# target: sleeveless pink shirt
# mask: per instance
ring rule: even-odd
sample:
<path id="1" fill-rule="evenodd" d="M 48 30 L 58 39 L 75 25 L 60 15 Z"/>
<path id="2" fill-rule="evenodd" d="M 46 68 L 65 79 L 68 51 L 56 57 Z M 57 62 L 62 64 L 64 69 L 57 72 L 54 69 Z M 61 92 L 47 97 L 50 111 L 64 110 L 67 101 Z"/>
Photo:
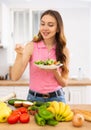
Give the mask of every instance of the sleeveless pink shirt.
<path id="1" fill-rule="evenodd" d="M 29 61 L 30 67 L 30 89 L 37 92 L 42 93 L 47 93 L 52 92 L 58 90 L 61 86 L 60 87 L 54 75 L 51 71 L 46 71 L 48 70 L 41 69 L 35 66 L 34 62 L 38 60 L 47 60 L 48 58 L 56 60 L 55 51 L 56 47 L 54 45 L 53 47 L 50 51 L 49 53 L 48 50 L 43 41 L 41 41 L 37 43 L 34 43 L 34 48 L 32 56 L 30 62 Z"/>

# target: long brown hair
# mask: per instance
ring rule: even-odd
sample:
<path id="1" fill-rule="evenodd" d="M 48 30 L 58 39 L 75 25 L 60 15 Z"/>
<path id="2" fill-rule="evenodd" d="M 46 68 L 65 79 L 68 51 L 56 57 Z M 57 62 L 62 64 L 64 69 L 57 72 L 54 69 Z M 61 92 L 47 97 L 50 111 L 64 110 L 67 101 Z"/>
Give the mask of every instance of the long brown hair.
<path id="1" fill-rule="evenodd" d="M 63 21 L 61 16 L 58 11 L 52 10 L 48 10 L 46 11 L 42 14 L 40 19 L 43 19 L 41 18 L 45 15 L 49 15 L 53 16 L 56 20 L 57 21 L 58 31 L 55 36 L 56 42 L 57 43 L 56 46 L 56 53 L 55 51 L 56 56 L 56 60 L 61 62 L 62 64 L 63 62 L 62 70 L 64 73 L 68 73 L 68 70 L 66 64 L 66 55 L 64 53 L 64 51 L 63 51 L 66 46 L 66 39 L 64 34 L 64 30 Z M 34 38 L 36 37 L 34 37 L 33 41 L 39 42 L 39 41 L 43 40 L 43 38 L 40 32 L 38 33 L 38 37 Z"/>

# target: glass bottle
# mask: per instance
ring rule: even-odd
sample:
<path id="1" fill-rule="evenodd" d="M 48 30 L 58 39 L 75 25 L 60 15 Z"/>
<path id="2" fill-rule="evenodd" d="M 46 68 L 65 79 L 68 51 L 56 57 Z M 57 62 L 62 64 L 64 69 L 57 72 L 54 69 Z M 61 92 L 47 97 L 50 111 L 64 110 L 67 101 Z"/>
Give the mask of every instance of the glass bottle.
<path id="1" fill-rule="evenodd" d="M 78 80 L 81 80 L 83 77 L 82 72 L 82 68 L 80 66 L 78 69 Z"/>

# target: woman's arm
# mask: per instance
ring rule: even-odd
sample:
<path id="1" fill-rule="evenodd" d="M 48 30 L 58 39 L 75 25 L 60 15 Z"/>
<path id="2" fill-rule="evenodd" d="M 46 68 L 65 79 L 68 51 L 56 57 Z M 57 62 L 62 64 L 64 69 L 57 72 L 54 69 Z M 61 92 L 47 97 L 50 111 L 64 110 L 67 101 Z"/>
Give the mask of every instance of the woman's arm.
<path id="1" fill-rule="evenodd" d="M 61 86 L 63 87 L 67 86 L 68 80 L 68 78 L 67 77 L 63 77 L 59 69 L 55 69 L 54 71 L 53 69 L 53 72 L 55 76 L 55 77 Z"/>
<path id="2" fill-rule="evenodd" d="M 68 72 L 66 73 L 64 72 L 63 74 L 62 70 L 58 69 L 54 69 L 56 70 L 53 70 L 53 72 L 55 76 L 55 77 L 59 83 L 62 87 L 67 86 L 68 81 L 68 77 L 69 73 Z M 69 71 L 69 51 L 66 47 L 64 50 L 64 54 L 65 53 L 67 60 L 66 58 L 66 63 L 65 64 Z"/>
<path id="3" fill-rule="evenodd" d="M 17 54 L 14 64 L 11 70 L 11 79 L 16 81 L 17 80 L 21 77 L 28 64 L 29 61 L 32 55 L 33 49 L 33 43 L 29 43 L 24 46 L 24 47 L 18 44 L 16 46 L 15 50 Z"/>

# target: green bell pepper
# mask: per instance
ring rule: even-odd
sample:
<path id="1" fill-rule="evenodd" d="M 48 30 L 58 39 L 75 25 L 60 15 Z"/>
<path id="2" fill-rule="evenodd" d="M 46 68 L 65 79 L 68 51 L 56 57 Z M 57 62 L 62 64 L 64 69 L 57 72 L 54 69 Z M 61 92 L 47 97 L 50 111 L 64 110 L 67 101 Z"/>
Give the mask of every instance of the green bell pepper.
<path id="1" fill-rule="evenodd" d="M 40 116 L 41 117 L 46 120 L 51 119 L 55 118 L 54 117 L 54 114 L 51 112 L 47 110 L 46 106 L 41 106 L 40 108 L 39 106 L 38 113 Z"/>
<path id="2" fill-rule="evenodd" d="M 53 126 L 57 125 L 58 123 L 58 121 L 54 119 L 50 119 L 46 121 L 47 124 Z"/>
<path id="3" fill-rule="evenodd" d="M 43 126 L 47 123 L 46 122 L 43 118 L 38 115 L 38 113 L 36 113 L 35 116 L 35 120 L 38 125 Z"/>

